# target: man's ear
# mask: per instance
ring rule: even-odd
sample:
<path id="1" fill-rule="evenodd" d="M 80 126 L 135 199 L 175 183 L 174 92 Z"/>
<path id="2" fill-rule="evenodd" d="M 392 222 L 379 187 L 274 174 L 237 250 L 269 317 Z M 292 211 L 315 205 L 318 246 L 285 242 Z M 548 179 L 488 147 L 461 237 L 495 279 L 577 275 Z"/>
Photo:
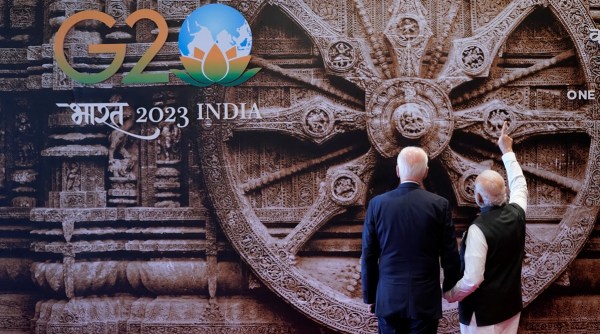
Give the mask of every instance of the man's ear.
<path id="1" fill-rule="evenodd" d="M 400 177 L 399 171 L 399 167 L 397 164 L 396 167 L 396 174 L 399 179 Z"/>
<path id="2" fill-rule="evenodd" d="M 483 198 L 479 192 L 475 192 L 475 200 L 477 205 L 481 207 L 483 206 Z"/>
<path id="3" fill-rule="evenodd" d="M 428 175 L 429 167 L 427 167 L 423 176 L 423 180 L 426 179 Z"/>

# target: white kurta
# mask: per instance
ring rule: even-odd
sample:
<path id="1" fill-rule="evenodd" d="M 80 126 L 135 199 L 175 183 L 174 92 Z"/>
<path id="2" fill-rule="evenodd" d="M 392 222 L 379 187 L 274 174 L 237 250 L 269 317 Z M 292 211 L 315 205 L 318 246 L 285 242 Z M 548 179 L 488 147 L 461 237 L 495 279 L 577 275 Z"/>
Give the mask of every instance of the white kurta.
<path id="1" fill-rule="evenodd" d="M 484 279 L 485 265 L 488 247 L 485 237 L 481 230 L 475 224 L 469 227 L 464 258 L 465 264 L 465 269 L 463 277 L 457 283 L 454 288 L 444 294 L 444 297 L 450 302 L 461 301 L 477 289 Z M 502 158 L 506 169 L 509 182 L 510 196 L 509 203 L 514 203 L 518 205 L 526 212 L 528 192 L 525 177 L 513 151 L 503 155 Z M 489 326 L 477 326 L 474 313 L 469 325 L 460 324 L 461 334 L 508 334 L 517 333 L 518 325 L 520 317 L 520 312 L 514 316 L 500 323 Z"/>

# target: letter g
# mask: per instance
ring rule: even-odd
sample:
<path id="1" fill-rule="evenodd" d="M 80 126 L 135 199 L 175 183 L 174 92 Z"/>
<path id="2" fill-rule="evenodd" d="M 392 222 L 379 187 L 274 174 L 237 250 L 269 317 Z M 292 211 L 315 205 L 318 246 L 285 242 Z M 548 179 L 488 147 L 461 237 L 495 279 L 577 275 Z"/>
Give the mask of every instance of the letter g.
<path id="1" fill-rule="evenodd" d="M 115 24 L 116 20 L 109 15 L 99 11 L 87 10 L 76 13 L 65 20 L 58 30 L 55 36 L 54 49 L 54 54 L 58 65 L 66 75 L 76 81 L 86 84 L 92 84 L 101 82 L 109 78 L 116 73 L 124 61 L 126 49 L 126 44 L 90 44 L 88 50 L 89 54 L 98 53 L 114 53 L 115 57 L 110 65 L 105 69 L 98 73 L 82 73 L 75 70 L 68 62 L 63 49 L 66 36 L 73 26 L 82 21 L 89 19 L 101 21 L 110 28 Z"/>

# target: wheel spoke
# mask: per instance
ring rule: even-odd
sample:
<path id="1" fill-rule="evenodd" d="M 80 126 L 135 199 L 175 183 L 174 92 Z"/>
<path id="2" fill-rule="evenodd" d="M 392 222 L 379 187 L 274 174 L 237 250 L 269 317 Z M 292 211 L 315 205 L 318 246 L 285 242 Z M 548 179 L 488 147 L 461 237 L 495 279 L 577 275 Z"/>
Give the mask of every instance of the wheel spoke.
<path id="1" fill-rule="evenodd" d="M 451 180 L 452 187 L 456 196 L 457 202 L 460 206 L 468 206 L 474 204 L 474 183 L 475 179 L 482 171 L 490 168 L 492 163 L 478 163 L 465 157 L 448 147 L 439 156 L 440 160 L 446 168 Z"/>
<path id="2" fill-rule="evenodd" d="M 392 78 L 392 73 L 387 62 L 385 58 L 384 51 L 382 45 L 382 41 L 378 41 L 373 27 L 371 21 L 366 12 L 365 6 L 362 0 L 354 0 L 354 4 L 357 10 L 357 13 L 360 19 L 360 21 L 366 33 L 369 42 L 373 51 L 372 56 L 373 64 L 376 66 L 380 66 L 385 78 Z"/>
<path id="3" fill-rule="evenodd" d="M 352 146 L 331 153 L 324 156 L 290 166 L 273 173 L 268 174 L 261 177 L 249 180 L 240 185 L 240 188 L 246 193 L 247 193 L 261 189 L 275 182 L 298 174 L 330 161 L 334 160 L 357 150 L 360 147 Z"/>
<path id="4" fill-rule="evenodd" d="M 446 43 L 451 30 L 452 25 L 456 19 L 458 11 L 459 11 L 460 3 L 459 1 L 452 1 L 449 8 L 448 13 L 444 18 L 443 23 L 442 34 L 438 37 L 430 59 L 428 69 L 425 78 L 430 79 L 434 78 L 434 74 L 438 69 L 439 63 L 442 56 L 442 52 L 443 48 Z"/>
<path id="5" fill-rule="evenodd" d="M 393 55 L 395 56 L 396 72 L 397 76 L 405 76 L 414 77 L 420 75 L 422 59 L 425 54 L 425 49 L 432 34 L 425 15 L 426 11 L 420 0 L 411 0 L 407 1 L 395 0 L 392 6 L 392 15 L 385 29 L 384 34 L 392 47 Z"/>
<path id="6" fill-rule="evenodd" d="M 560 174 L 526 164 L 522 164 L 521 167 L 525 174 L 529 174 L 531 176 L 535 176 L 536 178 L 548 183 L 553 184 L 576 193 L 581 189 L 581 183 L 579 180 L 567 177 Z M 470 147 L 466 148 L 464 144 L 460 146 L 470 150 L 475 153 L 476 153 L 485 159 L 490 159 L 500 164 L 502 164 L 501 160 L 497 154 L 493 154 L 481 149 Z"/>
<path id="7" fill-rule="evenodd" d="M 328 83 L 317 81 L 310 77 L 284 69 L 277 65 L 270 63 L 265 59 L 257 56 L 253 56 L 251 62 L 251 63 L 260 67 L 264 70 L 267 70 L 298 82 L 305 84 L 310 87 L 316 89 L 325 94 L 353 104 L 360 107 L 364 107 L 364 101 L 361 100 L 349 95 L 341 90 Z"/>
<path id="8" fill-rule="evenodd" d="M 298 0 L 290 0 L 288 1 L 278 1 L 273 3 L 291 18 L 305 31 L 309 34 L 322 56 L 325 64 L 329 70 L 328 74 L 339 76 L 357 85 L 365 90 L 379 82 L 380 77 L 374 63 L 364 61 L 370 57 L 364 50 L 363 43 L 356 39 L 345 36 L 312 11 L 309 6 Z"/>
<path id="9" fill-rule="evenodd" d="M 482 105 L 455 113 L 455 129 L 479 135 L 492 142 L 496 141 L 499 135 L 504 121 L 508 122 L 508 134 L 515 139 L 515 142 L 520 142 L 532 136 L 562 133 L 586 133 L 585 123 L 587 110 L 573 111 L 551 110 L 527 110 L 521 109 L 515 106 L 510 106 L 499 100 L 493 100 Z"/>
<path id="10" fill-rule="evenodd" d="M 474 36 L 466 38 L 455 40 L 448 56 L 448 60 L 443 69 L 438 77 L 438 83 L 446 88 L 448 92 L 457 86 L 470 80 L 474 77 L 487 77 L 493 62 L 493 59 L 509 35 L 518 25 L 518 24 L 534 10 L 535 6 L 531 1 L 525 0 L 518 0 L 512 2 L 498 15 L 486 25 L 480 28 L 474 32 Z"/>
<path id="11" fill-rule="evenodd" d="M 482 87 L 478 90 L 467 93 L 451 101 L 454 105 L 463 103 L 503 87 L 517 80 L 537 73 L 543 70 L 551 67 L 569 58 L 575 57 L 575 50 L 568 50 L 563 52 L 552 58 L 541 61 L 536 64 L 524 69 L 519 70 L 504 76 L 489 83 Z"/>
<path id="12" fill-rule="evenodd" d="M 349 206 L 364 205 L 366 197 L 367 186 L 372 175 L 377 155 L 375 150 L 372 149 L 364 155 L 354 160 L 340 166 L 333 167 L 328 170 L 325 182 L 321 183 L 318 197 L 299 223 L 292 231 L 281 243 L 290 254 L 296 254 L 309 239 L 327 222 L 335 216 L 346 211 Z"/>
<path id="13" fill-rule="evenodd" d="M 572 191 L 576 194 L 581 188 L 582 183 L 578 180 L 563 176 L 559 174 L 542 169 L 526 165 L 523 165 L 522 168 L 525 174 L 529 174 L 535 176 L 539 179 L 545 180 L 546 182 L 554 184 Z"/>
<path id="14" fill-rule="evenodd" d="M 348 132 L 365 130 L 365 112 L 353 110 L 345 106 L 333 103 L 323 97 L 319 97 L 306 102 L 284 110 L 278 111 L 262 110 L 262 119 L 244 119 L 240 118 L 231 123 L 231 129 L 235 132 L 248 132 L 252 131 L 269 132 L 274 132 L 289 135 L 298 139 L 320 144 L 332 139 L 335 135 Z"/>

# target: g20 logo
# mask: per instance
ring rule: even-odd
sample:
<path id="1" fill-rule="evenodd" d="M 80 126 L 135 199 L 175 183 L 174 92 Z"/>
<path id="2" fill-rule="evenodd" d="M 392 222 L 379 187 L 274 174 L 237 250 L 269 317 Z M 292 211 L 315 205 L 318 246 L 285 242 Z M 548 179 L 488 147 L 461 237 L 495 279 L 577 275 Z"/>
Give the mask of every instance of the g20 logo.
<path id="1" fill-rule="evenodd" d="M 210 4 L 198 8 L 187 17 L 180 30 L 178 44 L 181 55 L 180 59 L 185 70 L 171 70 L 175 75 L 188 84 L 200 87 L 205 87 L 216 83 L 226 86 L 235 86 L 243 83 L 255 75 L 261 68 L 255 68 L 245 71 L 251 58 L 252 36 L 248 23 L 241 13 L 231 7 L 220 4 Z M 110 28 L 116 23 L 115 19 L 103 12 L 87 10 L 75 14 L 66 19 L 55 35 L 54 52 L 57 63 L 64 73 L 74 80 L 86 84 L 95 84 L 106 80 L 115 74 L 124 62 L 126 51 L 126 44 L 91 44 L 88 49 L 89 53 L 114 53 L 114 59 L 108 67 L 99 73 L 81 73 L 74 69 L 68 62 L 63 50 L 67 33 L 78 23 L 85 20 L 99 20 Z M 158 32 L 157 38 L 122 81 L 123 84 L 147 83 L 165 83 L 169 81 L 168 73 L 143 73 L 145 68 L 159 51 L 167 40 L 168 28 L 166 21 L 158 12 L 148 9 L 134 11 L 124 22 L 132 28 L 140 19 L 148 19 L 156 23 Z"/>

